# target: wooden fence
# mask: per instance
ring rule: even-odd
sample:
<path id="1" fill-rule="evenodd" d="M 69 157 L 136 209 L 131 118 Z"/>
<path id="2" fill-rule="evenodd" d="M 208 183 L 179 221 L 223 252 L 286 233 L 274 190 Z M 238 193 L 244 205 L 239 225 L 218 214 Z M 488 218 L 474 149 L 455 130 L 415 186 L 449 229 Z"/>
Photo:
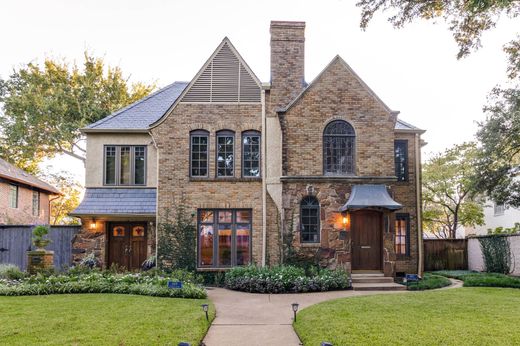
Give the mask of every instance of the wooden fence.
<path id="1" fill-rule="evenodd" d="M 424 271 L 447 270 L 468 270 L 468 262 L 467 239 L 424 239 Z"/>
<path id="2" fill-rule="evenodd" d="M 30 249 L 34 249 L 31 242 L 33 226 L 4 225 L 0 225 L 0 263 L 5 264 L 15 264 L 23 270 L 25 270 L 27 265 L 27 257 L 26 252 Z M 53 241 L 45 248 L 54 252 L 54 267 L 59 270 L 66 266 L 70 266 L 72 258 L 72 242 L 74 237 L 80 230 L 81 226 L 50 226 L 49 238 Z"/>

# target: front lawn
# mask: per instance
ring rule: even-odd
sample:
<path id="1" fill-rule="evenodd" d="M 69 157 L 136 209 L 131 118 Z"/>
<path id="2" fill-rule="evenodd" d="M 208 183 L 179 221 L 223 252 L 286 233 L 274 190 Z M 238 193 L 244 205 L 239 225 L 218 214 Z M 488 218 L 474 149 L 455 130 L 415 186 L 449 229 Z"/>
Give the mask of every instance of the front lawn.
<path id="1" fill-rule="evenodd" d="M 8 345 L 170 345 L 177 345 L 181 340 L 197 345 L 203 338 L 209 326 L 201 307 L 207 300 L 193 299 L 165 298 L 114 294 L 64 294 L 59 295 L 11 297 L 0 297 L 0 343 Z M 210 321 L 214 316 L 214 307 L 210 306 Z"/>
<path id="2" fill-rule="evenodd" d="M 297 321 L 294 326 L 304 345 L 318 345 L 324 340 L 336 345 L 392 345 L 399 344 L 416 345 L 520 345 L 520 335 L 517 324 L 520 319 L 520 291 L 513 289 L 491 288 L 461 288 L 447 290 L 361 297 L 339 299 L 318 304 L 304 309 L 298 314 Z"/>

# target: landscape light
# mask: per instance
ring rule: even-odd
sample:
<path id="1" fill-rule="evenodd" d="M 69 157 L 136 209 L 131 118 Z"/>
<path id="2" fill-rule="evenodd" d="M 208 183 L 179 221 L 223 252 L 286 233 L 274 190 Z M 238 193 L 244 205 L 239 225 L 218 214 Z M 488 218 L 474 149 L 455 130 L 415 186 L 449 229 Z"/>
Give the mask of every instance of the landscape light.
<path id="1" fill-rule="evenodd" d="M 202 304 L 201 306 L 202 308 L 205 313 L 205 315 L 208 322 L 209 320 L 208 312 L 209 306 L 208 304 L 207 304 Z"/>
<path id="2" fill-rule="evenodd" d="M 296 314 L 298 310 L 299 306 L 299 304 L 297 303 L 292 303 L 292 308 L 294 315 L 294 320 L 296 323 Z"/>

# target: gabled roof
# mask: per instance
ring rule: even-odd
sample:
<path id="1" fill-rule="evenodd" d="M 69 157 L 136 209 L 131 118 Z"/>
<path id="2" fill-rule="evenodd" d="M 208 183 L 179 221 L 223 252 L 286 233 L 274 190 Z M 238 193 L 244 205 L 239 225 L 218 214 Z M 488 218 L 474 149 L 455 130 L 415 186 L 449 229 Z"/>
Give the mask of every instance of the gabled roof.
<path id="1" fill-rule="evenodd" d="M 0 178 L 18 183 L 24 184 L 50 193 L 51 194 L 62 194 L 59 190 L 47 183 L 34 176 L 0 158 Z"/>
<path id="2" fill-rule="evenodd" d="M 160 119 L 181 94 L 188 84 L 187 82 L 175 82 L 161 89 L 126 107 L 121 109 L 102 119 L 82 129 L 83 132 L 98 132 L 123 131 L 127 132 L 136 131 L 145 131 L 149 129 L 150 125 Z"/>
<path id="3" fill-rule="evenodd" d="M 225 37 L 219 45 L 207 60 L 182 93 L 166 112 L 154 123 L 150 126 L 153 127 L 157 126 L 161 123 L 166 119 L 167 115 L 171 113 L 178 103 L 182 102 L 184 97 L 190 92 L 197 82 L 203 75 L 218 54 L 224 49 L 229 49 L 236 58 L 240 63 L 243 68 L 248 74 L 256 85 L 261 90 L 262 86 L 261 82 L 248 65 L 231 42 L 228 37 Z"/>
<path id="4" fill-rule="evenodd" d="M 156 212 L 156 188 L 87 188 L 85 192 L 85 197 L 78 207 L 68 215 L 75 216 L 92 216 L 109 215 L 130 216 L 135 215 L 144 216 L 148 215 L 153 216 Z"/>
<path id="5" fill-rule="evenodd" d="M 419 128 L 404 121 L 400 119 L 397 119 L 395 126 L 395 130 L 399 132 L 413 132 L 422 133 L 426 132 L 426 131 Z"/>

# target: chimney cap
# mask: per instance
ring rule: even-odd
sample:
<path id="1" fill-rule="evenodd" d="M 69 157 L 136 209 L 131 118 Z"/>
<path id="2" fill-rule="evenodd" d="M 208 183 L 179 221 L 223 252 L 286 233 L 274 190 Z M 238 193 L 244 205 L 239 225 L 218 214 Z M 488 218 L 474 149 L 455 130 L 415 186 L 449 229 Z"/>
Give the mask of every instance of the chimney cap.
<path id="1" fill-rule="evenodd" d="M 276 21 L 272 20 L 270 26 L 272 27 L 270 28 L 277 27 L 281 27 L 300 28 L 305 28 L 306 23 L 303 21 Z"/>

